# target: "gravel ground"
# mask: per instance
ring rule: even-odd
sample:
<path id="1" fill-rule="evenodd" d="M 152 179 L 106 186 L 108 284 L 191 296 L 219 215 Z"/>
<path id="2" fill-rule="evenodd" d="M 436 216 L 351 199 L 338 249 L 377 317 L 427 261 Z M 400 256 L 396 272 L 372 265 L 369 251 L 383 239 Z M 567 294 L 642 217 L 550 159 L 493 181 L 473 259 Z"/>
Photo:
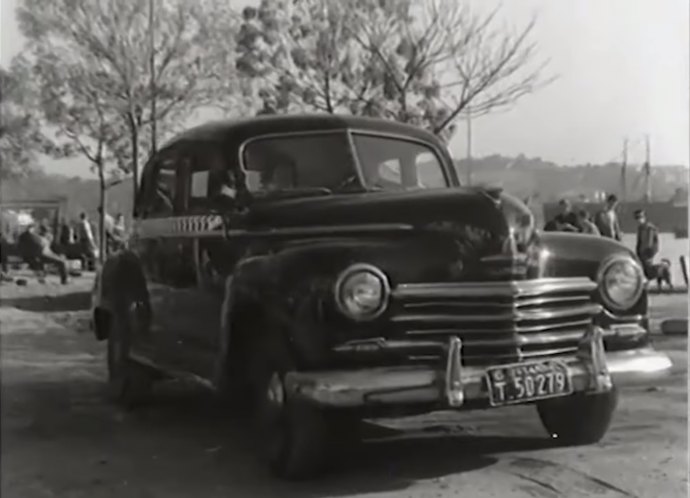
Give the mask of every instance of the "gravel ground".
<path id="1" fill-rule="evenodd" d="M 1 495 L 8 498 L 73 497 L 95 498 L 116 497 L 146 498 L 207 497 L 348 497 L 352 496 L 477 497 L 679 497 L 687 495 L 688 477 L 687 442 L 687 337 L 654 336 L 656 347 L 669 353 L 675 364 L 672 376 L 651 386 L 625 389 L 611 430 L 601 443 L 588 447 L 554 448 L 539 424 L 534 408 L 526 406 L 491 411 L 462 413 L 442 412 L 421 417 L 379 422 L 378 439 L 368 441 L 341 462 L 337 471 L 311 483 L 288 484 L 271 478 L 253 456 L 252 443 L 242 426 L 216 410 L 207 392 L 174 383 L 160 387 L 151 406 L 132 414 L 121 411 L 104 401 L 104 347 L 90 335 L 86 311 L 91 280 L 84 276 L 63 287 L 51 280 L 44 286 L 31 280 L 26 288 L 6 283 L 1 286 L 0 329 L 2 372 L 2 424 Z M 653 327 L 666 317 L 687 318 L 687 295 L 663 295 L 652 297 Z"/>

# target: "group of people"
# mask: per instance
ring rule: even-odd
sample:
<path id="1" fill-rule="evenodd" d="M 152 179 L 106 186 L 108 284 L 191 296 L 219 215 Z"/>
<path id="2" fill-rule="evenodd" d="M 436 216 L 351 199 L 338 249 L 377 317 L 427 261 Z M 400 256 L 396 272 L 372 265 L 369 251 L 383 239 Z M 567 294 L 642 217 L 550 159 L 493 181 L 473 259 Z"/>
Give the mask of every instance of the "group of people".
<path id="1" fill-rule="evenodd" d="M 582 209 L 575 212 L 567 199 L 563 199 L 559 202 L 560 212 L 544 226 L 545 231 L 555 231 L 574 232 L 601 236 L 611 238 L 619 241 L 622 240 L 622 233 L 616 211 L 618 200 L 616 194 L 610 194 L 607 198 L 603 209 L 592 219 L 587 211 Z M 633 213 L 638 226 L 637 230 L 636 253 L 642 263 L 646 276 L 650 279 L 654 272 L 654 259 L 659 251 L 659 241 L 658 230 L 647 218 L 646 212 L 642 209 L 638 209 Z"/>
<path id="2" fill-rule="evenodd" d="M 1 232 L 0 248 L 1 272 L 0 277 L 4 280 L 9 280 L 8 256 L 10 246 L 15 245 L 15 253 L 34 271 L 43 273 L 46 265 L 55 265 L 63 284 L 67 283 L 69 273 L 67 259 L 79 259 L 84 269 L 94 269 L 99 256 L 99 249 L 92 225 L 85 213 L 81 213 L 78 222 L 70 224 L 63 219 L 56 230 L 52 230 L 47 219 L 40 223 L 31 222 L 15 237 L 4 226 Z M 104 217 L 105 233 L 105 247 L 107 254 L 124 248 L 126 244 L 126 232 L 123 214 L 119 214 L 114 218 L 106 213 Z"/>

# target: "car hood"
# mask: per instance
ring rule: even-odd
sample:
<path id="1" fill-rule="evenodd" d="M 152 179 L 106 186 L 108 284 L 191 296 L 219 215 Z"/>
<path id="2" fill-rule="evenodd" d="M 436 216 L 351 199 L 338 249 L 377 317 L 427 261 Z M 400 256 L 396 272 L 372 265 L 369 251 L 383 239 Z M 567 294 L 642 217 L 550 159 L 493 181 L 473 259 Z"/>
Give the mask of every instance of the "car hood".
<path id="1" fill-rule="evenodd" d="M 325 236 L 340 233 L 345 229 L 370 233 L 397 231 L 413 233 L 416 238 L 422 233 L 426 234 L 429 243 L 434 243 L 434 237 L 451 238 L 463 260 L 479 259 L 489 256 L 508 255 L 527 251 L 534 232 L 534 219 L 530 211 L 522 202 L 498 189 L 473 188 L 464 187 L 434 190 L 422 190 L 395 192 L 371 192 L 355 194 L 310 197 L 295 199 L 263 199 L 254 201 L 244 221 L 244 229 L 251 231 L 274 231 L 308 229 L 310 234 L 321 233 Z"/>

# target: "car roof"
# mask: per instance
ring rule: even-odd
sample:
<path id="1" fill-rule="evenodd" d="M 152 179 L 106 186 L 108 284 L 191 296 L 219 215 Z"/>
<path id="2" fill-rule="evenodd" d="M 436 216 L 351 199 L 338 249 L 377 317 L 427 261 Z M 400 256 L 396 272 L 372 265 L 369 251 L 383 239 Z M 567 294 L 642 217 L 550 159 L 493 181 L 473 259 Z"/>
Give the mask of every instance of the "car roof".
<path id="1" fill-rule="evenodd" d="M 246 140 L 257 136 L 266 134 L 323 131 L 348 129 L 402 135 L 412 138 L 438 144 L 439 140 L 435 135 L 423 129 L 410 125 L 388 120 L 347 115 L 325 114 L 301 114 L 299 115 L 267 115 L 235 120 L 214 121 L 189 129 L 170 140 L 165 146 L 166 147 L 190 140 L 197 141 L 217 142 L 238 145 Z"/>

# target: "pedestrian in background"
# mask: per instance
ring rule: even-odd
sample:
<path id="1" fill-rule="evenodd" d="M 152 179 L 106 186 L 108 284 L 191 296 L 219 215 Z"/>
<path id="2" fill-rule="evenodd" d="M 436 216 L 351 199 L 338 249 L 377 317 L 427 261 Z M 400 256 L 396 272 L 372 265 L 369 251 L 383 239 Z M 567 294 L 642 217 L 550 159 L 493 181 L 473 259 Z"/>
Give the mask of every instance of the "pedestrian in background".
<path id="1" fill-rule="evenodd" d="M 547 223 L 545 227 L 545 231 L 554 231 L 577 232 L 579 231 L 578 226 L 578 220 L 577 215 L 573 212 L 571 203 L 566 199 L 561 199 L 559 202 L 560 213 L 554 217 L 554 219 Z"/>
<path id="2" fill-rule="evenodd" d="M 581 233 L 600 236 L 601 235 L 596 225 L 591 221 L 589 213 L 583 209 L 578 212 L 578 220 L 577 224 L 579 228 Z"/>
<path id="3" fill-rule="evenodd" d="M 637 230 L 636 253 L 642 264 L 646 276 L 649 280 L 654 277 L 654 265 L 653 260 L 659 251 L 659 243 L 658 230 L 655 225 L 648 221 L 644 209 L 639 209 L 634 212 L 634 216 L 638 226 Z"/>
<path id="4" fill-rule="evenodd" d="M 97 245 L 94 238 L 92 229 L 86 213 L 82 212 L 80 215 L 79 230 L 79 239 L 80 249 L 84 269 L 93 269 L 95 266 L 95 262 L 98 255 Z"/>
<path id="5" fill-rule="evenodd" d="M 4 217 L 0 216 L 0 281 L 11 280 L 9 276 L 9 263 L 8 265 L 10 243 L 9 238 L 9 224 L 5 221 Z"/>
<path id="6" fill-rule="evenodd" d="M 61 280 L 61 284 L 67 284 L 68 280 L 67 271 L 67 265 L 66 261 L 53 252 L 50 247 L 52 241 L 48 236 L 49 234 L 43 226 L 37 234 L 33 223 L 28 225 L 26 229 L 20 236 L 18 242 L 18 248 L 23 260 L 27 263 L 32 270 L 38 273 L 44 274 L 44 265 L 48 263 L 53 264 L 57 267 Z M 39 278 L 42 282 L 43 277 Z"/>
<path id="7" fill-rule="evenodd" d="M 616 210 L 618 204 L 618 200 L 616 194 L 610 194 L 607 198 L 603 210 L 598 213 L 596 218 L 595 223 L 601 235 L 605 237 L 612 238 L 619 241 L 622 241 L 622 234 Z"/>

